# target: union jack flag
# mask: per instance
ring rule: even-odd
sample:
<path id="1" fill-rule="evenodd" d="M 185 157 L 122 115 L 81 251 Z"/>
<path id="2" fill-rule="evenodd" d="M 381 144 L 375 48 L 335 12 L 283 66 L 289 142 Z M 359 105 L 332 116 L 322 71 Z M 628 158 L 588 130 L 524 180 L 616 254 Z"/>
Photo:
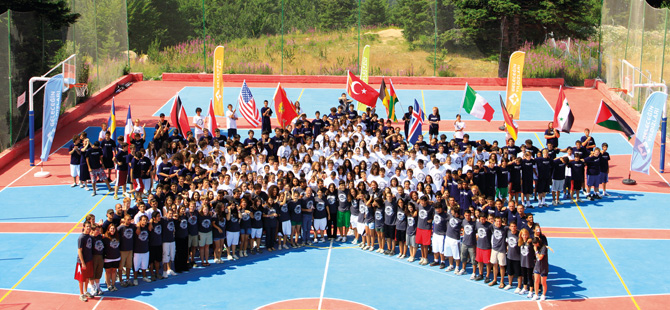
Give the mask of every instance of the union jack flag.
<path id="1" fill-rule="evenodd" d="M 412 144 L 416 143 L 418 137 L 422 135 L 422 125 L 425 120 L 425 116 L 421 108 L 416 99 L 415 99 L 413 108 L 412 117 L 409 128 L 408 137 L 408 142 Z"/>
<path id="2" fill-rule="evenodd" d="M 260 127 L 262 121 L 261 116 L 256 107 L 256 104 L 251 92 L 244 80 L 238 99 L 238 103 L 240 112 L 246 121 L 254 128 Z"/>

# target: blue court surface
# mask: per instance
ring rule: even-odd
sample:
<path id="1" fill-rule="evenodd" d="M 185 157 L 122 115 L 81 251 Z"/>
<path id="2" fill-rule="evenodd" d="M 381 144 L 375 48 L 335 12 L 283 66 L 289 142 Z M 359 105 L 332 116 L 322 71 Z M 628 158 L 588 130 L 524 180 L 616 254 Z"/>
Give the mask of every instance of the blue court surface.
<path id="1" fill-rule="evenodd" d="M 396 115 L 400 119 L 409 106 L 413 105 L 415 98 L 422 107 L 431 107 L 435 106 L 439 108 L 442 119 L 454 119 L 457 113 L 461 114 L 463 120 L 477 120 L 462 110 L 463 90 L 424 90 L 422 99 L 422 90 L 407 90 L 397 89 L 397 95 L 401 103 L 396 106 Z M 338 105 L 338 99 L 344 90 L 340 89 L 314 88 L 285 88 L 288 98 L 294 101 L 299 99 L 303 112 L 309 118 L 313 118 L 316 111 L 320 111 L 322 115 L 329 113 L 329 108 Z M 538 121 L 543 120 L 553 120 L 553 110 L 540 91 L 524 91 L 522 97 L 521 119 Z M 203 115 L 207 115 L 208 107 L 213 91 L 212 87 L 185 87 L 178 93 L 188 116 L 194 116 L 196 107 L 202 107 Z M 260 88 L 250 88 L 259 109 L 263 106 L 263 100 L 269 100 L 269 106 L 274 109 L 272 98 L 277 88 Z M 237 110 L 237 101 L 240 91 L 240 87 L 224 87 L 224 105 L 232 104 Z M 499 94 L 505 97 L 505 92 L 491 91 L 478 91 L 490 104 L 496 111 L 500 111 Z M 153 116 L 157 116 L 161 113 L 169 114 L 174 100 L 174 96 L 164 104 Z M 381 117 L 386 118 L 386 113 L 383 106 L 378 102 L 377 112 Z M 492 119 L 502 121 L 503 117 L 501 113 L 497 112 Z M 424 111 L 429 115 L 433 111 Z"/>

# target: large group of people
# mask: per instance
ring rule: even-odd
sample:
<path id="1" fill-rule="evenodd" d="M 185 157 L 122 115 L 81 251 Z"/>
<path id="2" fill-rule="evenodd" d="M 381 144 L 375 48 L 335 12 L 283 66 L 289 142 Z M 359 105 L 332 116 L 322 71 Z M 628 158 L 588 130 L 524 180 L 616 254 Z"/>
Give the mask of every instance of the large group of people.
<path id="1" fill-rule="evenodd" d="M 106 289 L 138 285 L 138 280 L 150 282 L 177 275 L 199 265 L 205 267 L 259 253 L 284 250 L 326 242 L 350 242 L 365 251 L 372 251 L 463 275 L 469 273 L 471 279 L 536 299 L 546 299 L 548 267 L 548 242 L 530 209 L 548 207 L 545 196 L 550 195 L 554 206 L 573 199 L 579 202 L 582 189 L 591 200 L 600 198 L 599 188 L 607 183 L 608 163 L 607 143 L 598 148 L 588 132 L 572 146 L 558 147 L 558 133 L 550 123 L 545 135 L 547 148 L 539 149 L 529 140 L 519 146 L 512 138 L 499 145 L 497 141 L 471 140 L 459 115 L 454 123 L 453 139 L 439 132 L 441 123 L 438 108 L 432 108 L 428 141 L 406 142 L 407 131 L 369 110 L 360 114 L 344 96 L 339 105 L 309 121 L 304 113 L 285 128 L 270 128 L 271 109 L 264 102 L 261 138 L 256 138 L 251 130 L 243 141 L 237 133 L 236 112 L 230 105 L 226 114 L 228 134 L 223 136 L 218 129 L 209 133 L 199 112 L 195 119 L 196 128 L 182 135 L 161 114 L 152 137 L 147 137 L 145 127 L 137 120 L 129 141 L 124 136 L 114 140 L 103 124 L 99 138 L 91 139 L 84 133 L 74 136 L 70 149 L 73 184 L 97 193 L 96 183 L 104 182 L 115 198 L 123 201 L 106 212 L 106 218 L 96 222 L 93 215 L 88 216 L 78 243 L 77 278 L 82 301 L 102 293 L 100 283 L 104 268 Z M 403 118 L 407 129 L 411 113 Z"/>

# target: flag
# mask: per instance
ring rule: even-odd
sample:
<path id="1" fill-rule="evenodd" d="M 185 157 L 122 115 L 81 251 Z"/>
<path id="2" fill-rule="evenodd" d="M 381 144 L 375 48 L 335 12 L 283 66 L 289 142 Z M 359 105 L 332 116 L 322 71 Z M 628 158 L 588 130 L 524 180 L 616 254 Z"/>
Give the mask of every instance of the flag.
<path id="1" fill-rule="evenodd" d="M 574 121 L 574 116 L 568 103 L 568 101 L 561 86 L 559 90 L 559 94 L 554 113 L 554 118 L 553 125 L 555 129 L 558 129 L 563 132 L 570 133 L 570 131 Z"/>
<path id="2" fill-rule="evenodd" d="M 26 92 L 24 91 L 17 99 L 17 108 L 20 108 L 25 102 L 26 96 Z"/>
<path id="3" fill-rule="evenodd" d="M 361 70 L 360 74 L 360 78 L 363 82 L 368 83 L 369 81 L 369 66 L 370 46 L 366 45 L 363 50 L 363 54 L 361 58 L 360 70 Z M 360 102 L 358 102 L 357 106 L 357 110 L 364 112 L 365 112 L 368 106 L 367 105 Z"/>
<path id="4" fill-rule="evenodd" d="M 131 114 L 131 107 L 129 102 L 128 109 L 126 120 L 126 123 L 124 131 L 124 141 L 125 143 L 129 143 L 131 139 L 133 132 L 133 124 Z"/>
<path id="5" fill-rule="evenodd" d="M 506 105 L 508 113 L 515 119 L 520 119 L 520 105 L 523 89 L 522 82 L 524 63 L 525 53 L 520 51 L 515 51 L 510 57 L 508 68 L 506 99 Z"/>
<path id="6" fill-rule="evenodd" d="M 397 117 L 395 111 L 395 106 L 398 102 L 399 101 L 397 96 L 391 79 L 389 79 L 390 83 L 389 88 L 390 86 L 389 93 L 390 97 L 389 98 L 389 106 L 388 108 L 389 110 L 387 114 L 388 115 L 388 119 L 390 119 L 395 122 L 397 121 Z"/>
<path id="7" fill-rule="evenodd" d="M 638 125 L 631 161 L 630 170 L 648 174 L 652 159 L 654 144 L 663 112 L 667 99 L 667 94 L 658 91 L 651 94 L 647 99 L 642 112 Z"/>
<path id="8" fill-rule="evenodd" d="M 179 95 L 178 93 L 175 97 L 172 108 L 170 113 L 171 121 L 175 128 L 179 129 L 180 133 L 183 137 L 186 137 L 188 132 L 190 131 L 190 127 L 187 115 L 180 99 Z"/>
<path id="9" fill-rule="evenodd" d="M 42 137 L 42 152 L 40 158 L 42 162 L 46 162 L 50 154 L 50 150 L 54 140 L 61 108 L 62 90 L 64 81 L 63 74 L 58 74 L 47 81 L 44 92 L 43 101 L 43 114 Z"/>
<path id="10" fill-rule="evenodd" d="M 108 120 L 108 124 L 107 126 L 113 140 L 117 139 L 115 134 L 116 126 L 115 106 L 114 98 L 113 97 L 112 104 L 110 114 L 110 116 Z"/>
<path id="11" fill-rule="evenodd" d="M 506 128 L 512 139 L 517 140 L 518 136 L 518 129 L 514 123 L 513 119 L 512 118 L 508 112 L 505 106 L 503 99 L 501 95 L 499 95 L 500 99 L 501 106 Z"/>
<path id="12" fill-rule="evenodd" d="M 216 120 L 216 116 L 214 107 L 213 100 L 210 100 L 210 104 L 207 119 L 207 128 L 211 135 L 214 135 L 214 131 L 218 129 L 218 125 Z"/>
<path id="13" fill-rule="evenodd" d="M 595 124 L 614 130 L 621 131 L 630 139 L 634 135 L 633 131 L 627 123 L 615 112 L 602 100 L 597 114 L 595 120 Z"/>
<path id="14" fill-rule="evenodd" d="M 287 97 L 285 90 L 284 90 L 279 82 L 277 88 L 273 97 L 277 119 L 281 127 L 284 128 L 291 123 L 292 120 L 298 117 L 297 113 L 293 104 Z"/>
<path id="15" fill-rule="evenodd" d="M 245 119 L 253 128 L 259 128 L 262 122 L 261 116 L 256 106 L 255 100 L 252 94 L 245 81 L 244 80 L 238 99 L 238 108 L 240 112 Z"/>
<path id="16" fill-rule="evenodd" d="M 491 122 L 494 113 L 494 109 L 490 105 L 482 96 L 477 93 L 466 83 L 466 85 L 464 93 L 464 97 L 462 105 L 466 112 L 475 117 Z"/>
<path id="17" fill-rule="evenodd" d="M 422 126 L 425 119 L 425 116 L 417 100 L 415 99 L 413 111 L 408 134 L 408 142 L 412 144 L 416 143 L 418 137 L 422 135 Z"/>
<path id="18" fill-rule="evenodd" d="M 357 77 L 350 72 L 348 72 L 347 87 L 347 92 L 353 99 L 358 101 L 366 105 L 371 108 L 375 108 L 376 104 L 379 94 L 377 91 Z"/>
<path id="19" fill-rule="evenodd" d="M 215 114 L 213 115 L 225 116 L 224 112 L 223 101 L 223 93 L 224 89 L 223 76 L 224 50 L 224 46 L 217 46 L 214 51 L 213 70 L 213 102 Z"/>
<path id="20" fill-rule="evenodd" d="M 389 105 L 390 101 L 390 95 L 386 86 L 384 79 L 382 79 L 382 80 L 379 92 L 379 98 L 386 109 L 387 115 L 390 115 Z"/>

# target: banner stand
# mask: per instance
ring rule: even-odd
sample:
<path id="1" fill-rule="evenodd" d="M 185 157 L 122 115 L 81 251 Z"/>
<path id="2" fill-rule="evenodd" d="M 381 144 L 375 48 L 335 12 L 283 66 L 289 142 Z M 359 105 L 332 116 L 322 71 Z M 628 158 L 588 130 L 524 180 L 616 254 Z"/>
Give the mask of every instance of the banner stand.
<path id="1" fill-rule="evenodd" d="M 43 163 L 41 163 L 40 166 L 40 171 L 35 173 L 34 176 L 34 177 L 39 178 L 46 178 L 52 175 L 51 174 L 51 173 L 43 170 Z"/>
<path id="2" fill-rule="evenodd" d="M 625 185 L 636 185 L 636 181 L 633 179 L 631 179 L 631 172 L 629 169 L 629 173 L 628 178 L 622 180 L 622 183 Z"/>

